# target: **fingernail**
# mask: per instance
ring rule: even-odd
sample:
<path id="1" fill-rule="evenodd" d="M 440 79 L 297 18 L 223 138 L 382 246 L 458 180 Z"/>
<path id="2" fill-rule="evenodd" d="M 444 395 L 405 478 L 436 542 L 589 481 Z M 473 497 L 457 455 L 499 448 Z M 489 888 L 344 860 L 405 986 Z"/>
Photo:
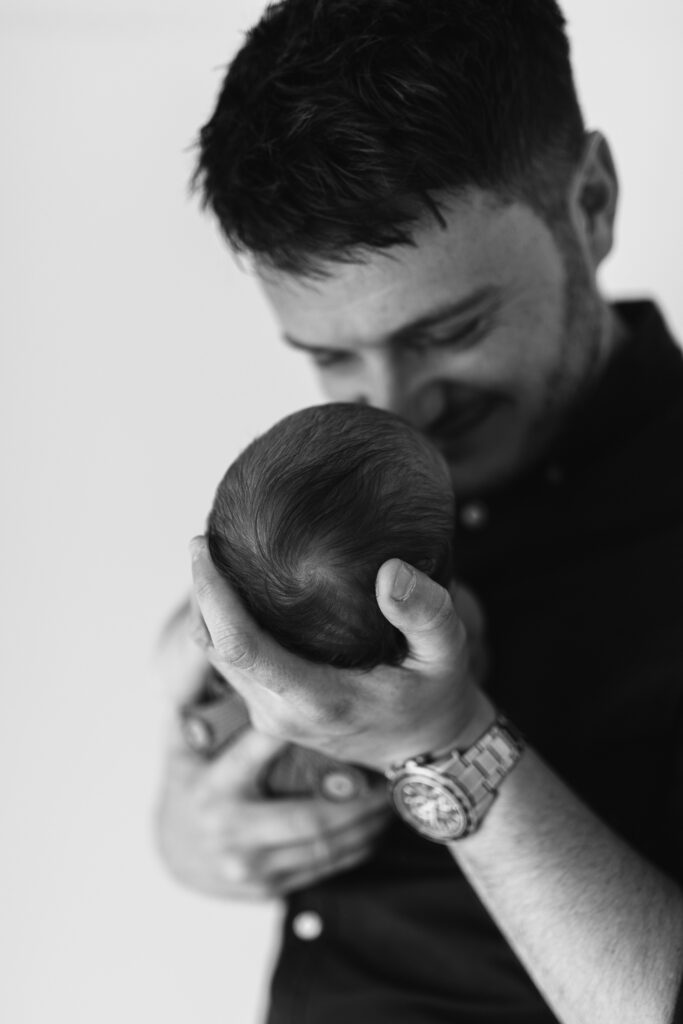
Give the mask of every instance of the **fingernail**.
<path id="1" fill-rule="evenodd" d="M 397 601 L 404 601 L 412 592 L 416 582 L 416 575 L 414 571 L 403 562 L 401 561 L 394 577 L 391 592 L 392 598 Z"/>

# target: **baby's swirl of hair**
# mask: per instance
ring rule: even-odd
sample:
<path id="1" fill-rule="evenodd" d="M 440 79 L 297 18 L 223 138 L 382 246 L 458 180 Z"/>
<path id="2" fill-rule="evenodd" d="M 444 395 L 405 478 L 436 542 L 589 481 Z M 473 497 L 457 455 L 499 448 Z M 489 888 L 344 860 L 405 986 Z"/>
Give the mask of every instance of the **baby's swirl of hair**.
<path id="1" fill-rule="evenodd" d="M 398 416 L 361 404 L 334 403 L 307 408 L 284 418 L 253 442 L 232 463 L 218 487 L 207 525 L 208 546 L 214 565 L 238 593 L 255 620 L 284 647 L 309 660 L 349 668 L 370 669 L 380 664 L 398 665 L 407 653 L 405 638 L 382 616 L 375 598 L 375 579 L 380 566 L 390 558 L 400 557 L 447 587 L 450 580 L 454 513 L 452 485 L 445 460 L 425 437 Z"/>

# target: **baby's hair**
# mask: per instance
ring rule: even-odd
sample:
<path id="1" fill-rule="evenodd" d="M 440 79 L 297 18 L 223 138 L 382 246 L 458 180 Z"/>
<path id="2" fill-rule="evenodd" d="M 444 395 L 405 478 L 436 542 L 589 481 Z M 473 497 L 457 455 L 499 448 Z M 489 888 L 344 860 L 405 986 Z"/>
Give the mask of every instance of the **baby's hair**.
<path id="1" fill-rule="evenodd" d="M 308 408 L 290 415 L 252 442 L 230 467 L 219 485 L 207 523 L 208 548 L 216 568 L 234 587 L 256 620 L 284 647 L 312 661 L 367 670 L 379 664 L 398 664 L 407 654 L 406 638 L 382 616 L 375 599 L 375 578 L 382 563 L 396 556 L 425 571 L 445 587 L 450 582 L 454 503 L 446 462 L 428 441 L 399 417 L 367 406 L 337 403 Z"/>

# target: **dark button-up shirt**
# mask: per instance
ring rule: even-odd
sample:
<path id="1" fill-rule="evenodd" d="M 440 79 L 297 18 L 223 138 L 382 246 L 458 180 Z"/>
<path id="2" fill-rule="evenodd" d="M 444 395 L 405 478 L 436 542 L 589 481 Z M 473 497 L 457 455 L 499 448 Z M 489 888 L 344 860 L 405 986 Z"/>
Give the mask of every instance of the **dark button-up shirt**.
<path id="1" fill-rule="evenodd" d="M 630 332 L 594 392 L 576 412 L 543 464 L 499 493 L 461 505 L 456 540 L 456 574 L 474 588 L 486 611 L 493 668 L 487 686 L 490 696 L 580 797 L 643 855 L 683 883 L 683 358 L 654 305 L 624 303 L 617 307 Z M 423 839 L 396 820 L 371 862 L 290 897 L 273 985 L 269 1024 L 551 1024 L 556 1020 L 446 849 Z"/>

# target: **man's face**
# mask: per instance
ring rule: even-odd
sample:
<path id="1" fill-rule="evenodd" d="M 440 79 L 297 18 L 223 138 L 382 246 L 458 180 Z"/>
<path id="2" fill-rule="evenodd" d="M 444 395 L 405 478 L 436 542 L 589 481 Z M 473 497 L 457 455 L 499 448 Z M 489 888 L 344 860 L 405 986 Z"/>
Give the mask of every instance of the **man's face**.
<path id="1" fill-rule="evenodd" d="M 520 472 L 543 453 L 564 415 L 598 370 L 604 341 L 605 312 L 578 242 L 560 247 L 546 225 L 527 205 L 499 205 L 481 191 L 450 205 L 445 230 L 434 221 L 415 233 L 416 247 L 401 246 L 384 253 L 372 253 L 364 263 L 326 265 L 329 277 L 313 280 L 262 269 L 261 280 L 288 343 L 305 351 L 315 363 L 325 395 L 335 401 L 364 402 L 397 413 L 428 435 L 448 461 L 456 493 L 467 494 L 484 490 Z"/>

